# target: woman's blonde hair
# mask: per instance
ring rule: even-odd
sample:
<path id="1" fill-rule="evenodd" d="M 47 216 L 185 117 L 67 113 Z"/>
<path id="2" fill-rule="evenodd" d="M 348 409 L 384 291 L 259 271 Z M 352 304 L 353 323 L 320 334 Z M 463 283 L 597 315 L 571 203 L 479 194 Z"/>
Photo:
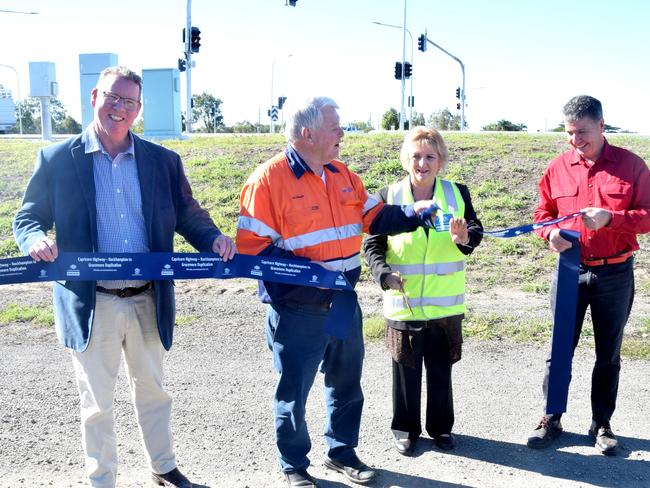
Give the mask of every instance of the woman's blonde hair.
<path id="1" fill-rule="evenodd" d="M 429 144 L 437 151 L 439 159 L 441 163 L 440 170 L 446 169 L 448 160 L 448 149 L 440 133 L 435 129 L 422 126 L 415 127 L 406 134 L 401 148 L 400 161 L 405 170 L 409 171 L 410 163 L 410 157 L 409 150 L 411 143 L 425 144 Z"/>

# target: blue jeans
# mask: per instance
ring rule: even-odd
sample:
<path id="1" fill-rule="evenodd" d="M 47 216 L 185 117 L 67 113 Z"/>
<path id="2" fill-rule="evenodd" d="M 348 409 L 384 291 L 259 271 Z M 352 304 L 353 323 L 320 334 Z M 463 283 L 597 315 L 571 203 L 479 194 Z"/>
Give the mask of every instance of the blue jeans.
<path id="1" fill-rule="evenodd" d="M 266 330 L 268 344 L 273 354 L 274 366 L 278 374 L 274 399 L 276 442 L 279 453 L 281 471 L 287 472 L 305 469 L 311 464 L 307 456 L 312 447 L 305 419 L 305 407 L 308 395 L 318 370 L 324 374 L 326 421 L 324 434 L 327 446 L 327 457 L 344 462 L 355 456 L 354 448 L 358 445 L 358 436 L 364 399 L 360 383 L 364 351 L 362 331 L 361 311 L 357 305 L 353 322 L 353 329 L 348 338 L 343 341 L 325 333 L 325 320 L 328 312 L 271 304 L 267 309 Z"/>
<path id="2" fill-rule="evenodd" d="M 633 267 L 634 259 L 630 258 L 623 263 L 591 267 L 581 265 L 578 290 L 578 298 L 573 349 L 578 344 L 587 307 L 590 307 L 595 340 L 596 360 L 592 373 L 591 395 L 592 419 L 600 426 L 608 423 L 615 409 L 618 388 L 620 368 L 620 356 L 624 327 L 627 323 L 634 299 L 634 282 Z M 546 400 L 550 365 L 550 353 L 547 360 L 543 386 L 544 396 Z M 553 312 L 555 311 L 555 293 L 558 275 L 554 275 L 551 293 L 551 304 Z"/>

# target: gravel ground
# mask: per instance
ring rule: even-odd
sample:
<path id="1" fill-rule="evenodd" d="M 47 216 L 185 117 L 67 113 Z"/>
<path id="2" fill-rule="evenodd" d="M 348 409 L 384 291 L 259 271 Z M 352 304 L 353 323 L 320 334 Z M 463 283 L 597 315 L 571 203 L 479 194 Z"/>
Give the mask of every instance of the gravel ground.
<path id="1" fill-rule="evenodd" d="M 565 433 L 551 450 L 533 451 L 525 448 L 525 439 L 541 414 L 541 381 L 546 348 L 504 341 L 466 342 L 462 361 L 454 368 L 457 449 L 447 454 L 437 449 L 428 437 L 420 442 L 414 458 L 404 458 L 391 448 L 390 433 L 391 402 L 389 357 L 381 344 L 367 345 L 363 383 L 366 399 L 358 452 L 361 458 L 378 469 L 377 488 L 409 487 L 650 487 L 649 361 L 624 361 L 617 410 L 612 423 L 622 447 L 619 457 L 607 458 L 596 453 L 586 434 L 590 422 L 589 389 L 593 350 L 581 347 L 576 354 L 568 411 L 563 420 Z M 270 354 L 266 348 L 263 331 L 264 308 L 255 300 L 253 282 L 234 280 L 228 283 L 212 281 L 181 282 L 177 289 L 179 317 L 196 319 L 177 328 L 175 344 L 166 359 L 167 387 L 174 399 L 173 424 L 179 466 L 199 487 L 272 488 L 285 486 L 278 471 L 272 429 L 272 394 L 275 380 Z M 19 324 L 0 327 L 0 487 L 84 487 L 77 393 L 68 352 L 57 343 L 53 329 Z M 151 486 L 123 373 L 117 387 L 115 411 L 120 463 L 118 487 Z M 313 443 L 310 472 L 322 481 L 323 488 L 356 486 L 322 467 L 324 409 L 321 378 L 317 378 L 309 401 L 308 418 Z M 0 288 L 0 303 L 17 302 L 45 306 L 50 300 L 49 290 L 31 285 L 13 285 Z M 507 299 L 495 292 L 471 301 L 475 313 L 495 305 L 526 303 L 527 309 L 547 314 L 547 302 L 536 297 L 512 295 Z M 380 295 L 371 285 L 361 286 L 362 307 L 366 313 L 379 313 Z"/>

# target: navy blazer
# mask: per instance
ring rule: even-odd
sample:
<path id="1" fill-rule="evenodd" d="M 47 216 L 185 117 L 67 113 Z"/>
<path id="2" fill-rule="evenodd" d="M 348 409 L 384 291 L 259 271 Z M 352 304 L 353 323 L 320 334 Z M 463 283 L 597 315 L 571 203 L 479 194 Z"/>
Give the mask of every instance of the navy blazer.
<path id="1" fill-rule="evenodd" d="M 22 206 L 15 218 L 13 226 L 16 240 L 23 253 L 27 254 L 31 244 L 54 227 L 59 252 L 94 252 L 98 251 L 93 156 L 86 153 L 81 135 L 47 147 L 39 152 L 34 172 L 28 183 Z M 134 149 L 140 185 L 143 211 L 149 249 L 153 252 L 172 252 L 174 235 L 176 231 L 200 252 L 211 252 L 213 241 L 220 233 L 208 214 L 193 197 L 178 154 L 155 144 L 143 140 L 134 135 Z M 62 344 L 78 351 L 84 351 L 91 337 L 96 295 L 96 281 L 61 281 L 54 283 L 53 298 L 57 336 Z M 175 313 L 174 285 L 172 281 L 153 281 L 158 329 L 162 344 L 168 351 L 172 344 Z"/>

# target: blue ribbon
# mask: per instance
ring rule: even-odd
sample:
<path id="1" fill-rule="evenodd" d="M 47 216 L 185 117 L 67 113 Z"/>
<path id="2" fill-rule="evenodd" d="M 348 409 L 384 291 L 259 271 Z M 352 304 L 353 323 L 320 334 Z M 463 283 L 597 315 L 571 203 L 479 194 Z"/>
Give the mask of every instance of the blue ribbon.
<path id="1" fill-rule="evenodd" d="M 225 262 L 217 254 L 208 253 L 60 253 L 55 262 L 35 261 L 30 257 L 9 258 L 0 260 L 0 285 L 5 284 L 47 281 L 149 280 L 199 279 L 206 278 L 229 279 L 234 278 L 247 278 L 331 289 L 352 291 L 352 287 L 342 273 L 328 270 L 313 262 L 237 254 L 232 260 Z"/>
<path id="2" fill-rule="evenodd" d="M 566 411 L 573 356 L 573 345 L 575 334 L 575 324 L 577 309 L 580 258 L 579 233 L 571 230 L 560 230 L 560 236 L 572 243 L 572 247 L 560 253 L 558 263 L 557 283 L 553 327 L 551 343 L 551 359 L 548 383 L 546 414 L 560 414 Z"/>
<path id="3" fill-rule="evenodd" d="M 356 294 L 343 273 L 328 270 L 313 262 L 237 254 L 232 260 L 225 262 L 217 255 L 212 253 L 60 253 L 55 262 L 35 261 L 30 257 L 19 257 L 0 260 L 0 285 L 33 282 L 58 281 L 139 280 L 165 280 L 215 278 L 219 279 L 248 278 L 305 286 L 335 289 L 332 305 L 325 326 L 327 332 L 344 340 L 350 332 L 350 325 L 357 303 Z"/>
<path id="4" fill-rule="evenodd" d="M 560 230 L 560 235 L 572 243 L 572 247 L 559 254 L 558 264 L 558 280 L 556 292 L 551 345 L 551 359 L 547 392 L 546 414 L 563 414 L 566 410 L 572 365 L 579 278 L 580 254 L 579 233 L 571 230 Z M 547 226 L 555 224 L 581 216 L 584 212 L 576 212 L 571 214 L 547 221 L 519 226 L 495 231 L 483 231 L 483 235 L 499 238 L 507 238 L 516 237 Z M 436 204 L 422 213 L 422 219 L 427 227 L 433 228 L 437 231 L 449 231 L 449 221 L 453 215 L 435 211 L 440 209 Z"/>
<path id="5" fill-rule="evenodd" d="M 580 254 L 579 233 L 574 231 L 562 229 L 560 235 L 573 244 L 570 248 L 559 254 L 558 267 L 558 283 L 556 291 L 551 346 L 551 357 L 550 372 L 548 381 L 546 414 L 560 414 L 565 412 L 567 403 L 572 364 L 579 277 Z M 495 231 L 485 231 L 483 235 L 500 238 L 510 238 L 525 234 L 537 229 L 578 217 L 583 212 L 577 212 L 559 218 L 537 223 Z"/>

